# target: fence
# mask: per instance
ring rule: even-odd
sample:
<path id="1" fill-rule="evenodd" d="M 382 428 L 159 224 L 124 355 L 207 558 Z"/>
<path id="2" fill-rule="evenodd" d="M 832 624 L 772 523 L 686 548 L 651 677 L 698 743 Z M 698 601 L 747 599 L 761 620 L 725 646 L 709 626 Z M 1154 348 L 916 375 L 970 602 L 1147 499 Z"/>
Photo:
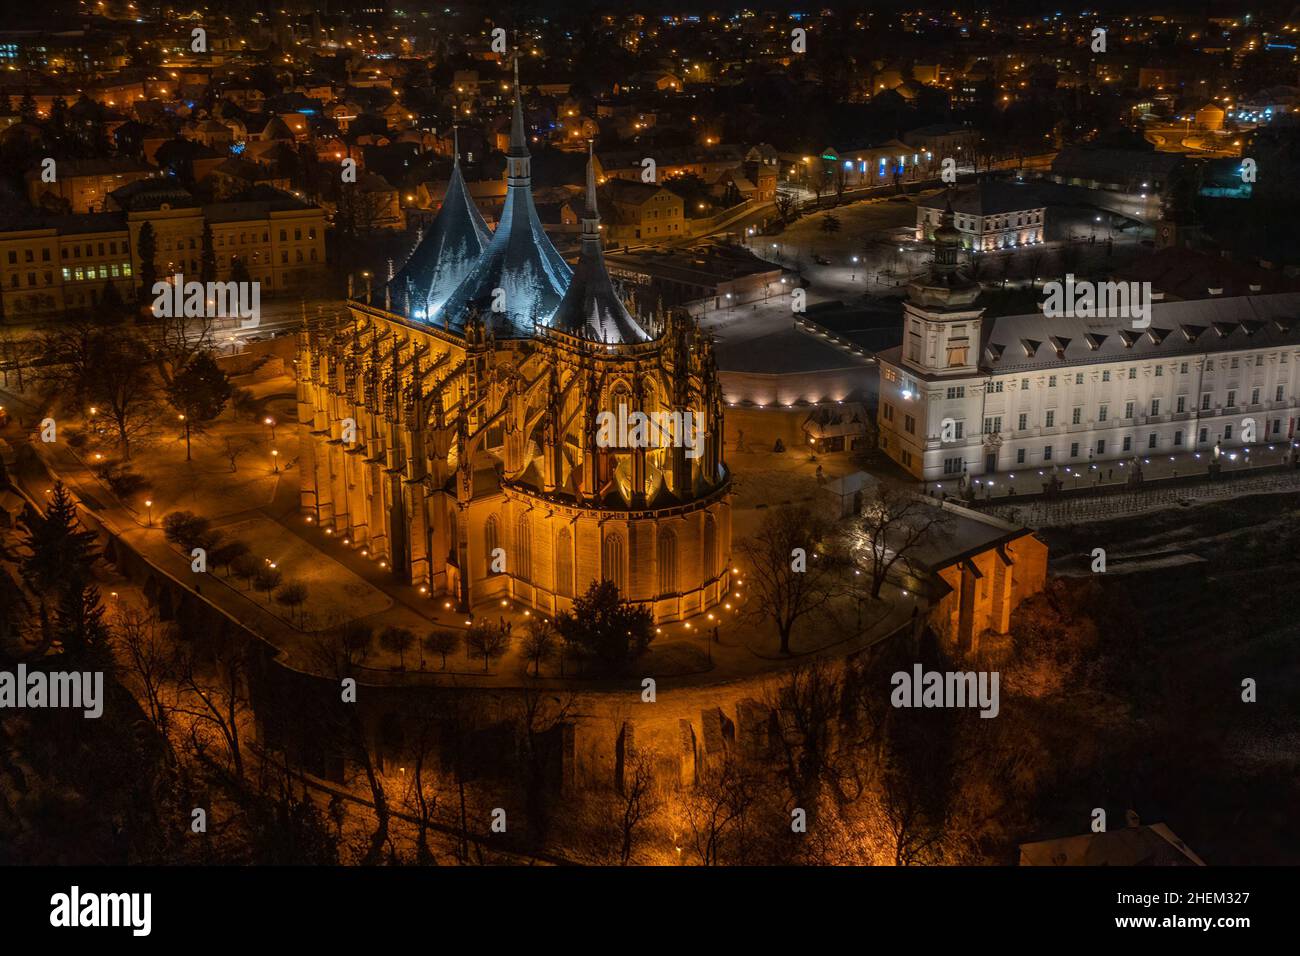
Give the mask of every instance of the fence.
<path id="1" fill-rule="evenodd" d="M 1065 498 L 1028 500 L 1011 504 L 1004 499 L 997 504 L 979 502 L 980 510 L 1012 522 L 1035 527 L 1043 527 L 1104 520 L 1161 508 L 1256 494 L 1300 493 L 1300 471 L 1275 472 L 1246 476 L 1233 480 L 1179 484 L 1171 487 L 1153 487 L 1100 494 L 1074 494 Z"/>

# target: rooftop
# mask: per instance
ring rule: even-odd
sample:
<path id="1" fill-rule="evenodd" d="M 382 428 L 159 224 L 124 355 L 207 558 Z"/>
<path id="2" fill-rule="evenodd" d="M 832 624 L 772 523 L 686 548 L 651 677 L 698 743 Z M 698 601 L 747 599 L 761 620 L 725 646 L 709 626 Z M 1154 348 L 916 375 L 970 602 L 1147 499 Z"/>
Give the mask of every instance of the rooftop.
<path id="1" fill-rule="evenodd" d="M 1015 183 L 998 180 L 984 180 L 976 184 L 958 189 L 951 194 L 952 208 L 955 214 L 979 216 L 989 216 L 1045 207 L 1047 203 L 1034 186 L 1026 183 Z M 918 201 L 922 208 L 944 210 L 950 197 L 942 191 Z"/>

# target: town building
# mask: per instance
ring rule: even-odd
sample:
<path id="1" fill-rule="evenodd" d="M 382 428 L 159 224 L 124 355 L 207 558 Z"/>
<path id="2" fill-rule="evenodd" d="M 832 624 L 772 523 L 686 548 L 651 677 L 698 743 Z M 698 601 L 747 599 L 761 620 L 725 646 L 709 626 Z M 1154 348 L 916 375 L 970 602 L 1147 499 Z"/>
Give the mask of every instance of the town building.
<path id="1" fill-rule="evenodd" d="M 110 282 L 124 302 L 134 301 L 141 275 L 140 234 L 147 222 L 154 232 L 154 270 L 160 280 L 179 272 L 196 279 L 200 272 L 205 224 L 211 228 L 217 281 L 231 280 L 236 260 L 242 260 L 250 280 L 261 282 L 263 295 L 308 288 L 321 280 L 325 267 L 325 211 L 267 186 L 247 191 L 236 200 L 200 205 L 188 191 L 169 178 L 157 177 L 138 181 L 111 193 L 106 201 L 111 211 L 76 215 L 43 215 L 33 210 L 17 214 L 0 226 L 0 312 L 5 318 L 22 319 L 95 306 Z"/>
<path id="2" fill-rule="evenodd" d="M 953 159 L 959 168 L 973 164 L 982 137 L 978 129 L 955 123 L 938 123 L 908 131 L 902 137 L 903 142 L 916 150 L 928 153 L 939 159 L 935 162 L 941 164 L 944 159 Z"/>
<path id="3" fill-rule="evenodd" d="M 15 223 L 0 229 L 0 314 L 8 320 L 94 306 L 110 282 L 125 302 L 134 296 L 133 266 L 124 217 L 110 212 L 78 215 L 35 217 L 25 226 Z"/>
<path id="4" fill-rule="evenodd" d="M 945 645 L 962 655 L 978 652 L 985 635 L 1005 635 L 1010 632 L 1011 614 L 1025 599 L 1043 590 L 1047 578 L 1048 548 L 1030 529 L 940 499 L 926 500 L 933 513 L 918 515 L 932 530 L 902 557 L 899 578 L 902 587 L 919 595 L 927 603 L 927 623 Z M 901 524 L 890 531 L 902 540 L 909 534 Z"/>
<path id="5" fill-rule="evenodd" d="M 612 243 L 662 242 L 682 238 L 688 234 L 682 197 L 659 185 L 616 179 L 611 179 L 598 189 L 598 198 L 602 207 L 602 218 L 606 239 Z M 562 221 L 570 221 L 575 215 L 571 207 Z"/>
<path id="6" fill-rule="evenodd" d="M 1185 159 L 1181 155 L 1151 150 L 1127 149 L 1086 146 L 1067 146 L 1061 150 L 1053 160 L 1049 177 L 1054 182 L 1094 189 L 1109 190 L 1138 195 L 1166 195 Z"/>
<path id="7" fill-rule="evenodd" d="M 950 208 L 935 231 L 934 268 L 909 286 L 902 345 L 879 353 L 880 387 L 878 422 L 881 449 L 918 480 L 954 483 L 962 477 L 1035 468 L 1050 482 L 1060 469 L 1085 469 L 1098 462 L 1131 462 L 1138 472 L 1145 457 L 1158 453 L 1202 453 L 1206 463 L 1256 444 L 1293 441 L 1299 413 L 1297 365 L 1300 361 L 1300 293 L 1291 292 L 1152 303 L 1148 327 L 1121 318 L 1047 317 L 1043 313 L 989 317 L 978 301 L 981 287 L 958 267 L 961 239 Z"/>
<path id="8" fill-rule="evenodd" d="M 920 200 L 917 205 L 916 240 L 930 241 L 940 224 L 945 210 L 951 205 L 954 225 L 961 235 L 961 246 L 968 250 L 983 252 L 1017 248 L 1043 242 L 1046 224 L 1046 206 L 1032 186 L 993 180 L 984 180 L 958 190 L 952 195 L 942 193 Z"/>
<path id="9" fill-rule="evenodd" d="M 1068 866 L 1115 867 L 1160 866 L 1198 867 L 1207 865 L 1196 853 L 1164 823 L 1142 824 L 1134 811 L 1129 811 L 1127 827 L 1020 844 L 1019 866 Z"/>
<path id="10" fill-rule="evenodd" d="M 28 199 L 33 206 L 72 213 L 103 212 L 108 194 L 123 186 L 158 175 L 157 169 L 128 157 L 116 157 L 103 159 L 59 159 L 53 169 L 53 179 L 48 182 L 44 166 L 39 164 L 25 174 Z M 56 205 L 60 203 L 65 206 L 61 211 Z M 53 200 L 56 206 L 46 206 Z"/>

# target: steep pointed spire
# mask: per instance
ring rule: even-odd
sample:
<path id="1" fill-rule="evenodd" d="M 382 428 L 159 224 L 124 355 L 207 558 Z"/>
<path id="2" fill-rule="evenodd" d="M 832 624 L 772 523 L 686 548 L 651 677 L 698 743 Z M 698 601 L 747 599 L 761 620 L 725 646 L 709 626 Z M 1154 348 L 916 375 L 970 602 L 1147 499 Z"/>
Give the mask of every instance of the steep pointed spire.
<path id="1" fill-rule="evenodd" d="M 530 159 L 525 139 L 521 96 L 516 58 L 515 98 L 510 147 L 507 153 L 507 193 L 496 231 L 481 258 L 443 306 L 442 318 L 452 328 L 461 329 L 474 311 L 487 316 L 492 334 L 508 337 L 530 336 L 536 324 L 547 324 L 563 296 L 572 271 L 546 235 L 536 211 L 531 188 Z M 499 302 L 498 289 L 505 291 L 504 303 Z"/>
<path id="2" fill-rule="evenodd" d="M 512 157 L 525 157 L 529 155 L 526 141 L 519 73 L 519 64 L 517 51 L 514 58 L 514 92 L 512 116 L 510 142 L 508 155 Z"/>
<path id="3" fill-rule="evenodd" d="M 454 169 L 459 167 L 459 154 L 458 131 L 458 126 L 453 125 L 453 167 Z"/>
<path id="4" fill-rule="evenodd" d="M 648 341 L 650 337 L 629 312 L 613 287 L 605 264 L 600 236 L 600 223 L 595 184 L 594 145 L 589 144 L 589 158 L 587 166 L 586 207 L 583 218 L 580 256 L 572 280 L 551 322 L 551 326 L 568 333 L 608 344 L 627 344 Z"/>
<path id="5" fill-rule="evenodd" d="M 584 240 L 594 237 L 599 240 L 599 213 L 596 190 L 596 180 L 594 164 L 594 141 L 589 141 L 589 158 L 586 170 L 586 185 L 584 217 L 582 223 L 582 235 Z"/>

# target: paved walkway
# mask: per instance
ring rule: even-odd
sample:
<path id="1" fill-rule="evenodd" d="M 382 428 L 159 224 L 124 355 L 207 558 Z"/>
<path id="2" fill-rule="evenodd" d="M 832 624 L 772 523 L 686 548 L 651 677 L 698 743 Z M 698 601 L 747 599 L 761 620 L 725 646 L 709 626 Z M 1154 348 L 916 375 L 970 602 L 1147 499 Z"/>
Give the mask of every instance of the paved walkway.
<path id="1" fill-rule="evenodd" d="M 272 540 L 283 543 L 283 535 L 249 535 L 248 528 L 277 525 L 312 549 L 293 560 L 336 565 L 370 593 L 385 595 L 389 606 L 360 618 L 377 632 L 386 626 L 407 627 L 420 637 L 436 626 L 463 629 L 468 620 L 443 601 L 393 580 L 387 570 L 308 523 L 298 510 L 296 471 L 292 467 L 264 476 L 268 487 L 254 495 L 243 510 L 211 513 L 204 505 L 229 502 L 229 496 L 205 488 L 208 481 L 220 481 L 221 471 L 203 463 L 196 444 L 194 467 L 207 470 L 205 480 L 181 492 L 173 484 L 140 494 L 130 504 L 121 502 L 66 443 L 33 443 L 20 461 L 13 479 L 36 501 L 44 500 L 56 474 L 95 520 L 126 543 L 147 562 L 278 648 L 289 666 L 308 671 L 317 670 L 319 642 L 328 635 L 311 629 L 320 621 L 313 602 L 321 599 L 322 588 L 310 581 L 305 630 L 295 614 L 215 570 L 199 577 L 191 569 L 189 556 L 167 541 L 160 526 L 164 514 L 177 509 L 161 502 L 178 501 L 211 519 L 215 528 L 238 526 L 255 556 L 265 554 Z M 777 671 L 793 662 L 777 654 L 774 634 L 760 633 L 739 621 L 745 586 L 742 568 L 728 604 L 689 620 L 662 625 L 650 654 L 640 663 L 640 673 L 658 678 L 661 686 L 697 686 Z M 366 663 L 371 683 L 457 683 L 462 686 L 518 686 L 527 666 L 516 639 L 509 653 L 484 672 L 480 660 L 469 659 L 463 648 L 448 656 L 448 670 L 442 671 L 440 657 L 423 654 L 418 646 L 405 654 L 406 670 L 400 670 L 398 655 L 374 644 Z M 860 631 L 855 620 L 846 627 L 808 628 L 793 641 L 795 656 L 832 648 L 841 654 L 881 639 L 911 618 L 911 604 L 905 599 L 864 605 Z M 532 611 L 507 600 L 500 606 L 475 608 L 478 617 L 500 617 L 511 623 L 517 639 Z M 298 427 L 286 421 L 278 425 L 277 442 L 290 462 Z M 546 686 L 574 686 L 571 669 L 562 681 L 555 663 L 543 666 L 541 681 Z M 171 443 L 169 450 L 150 452 L 150 460 L 168 454 L 184 466 L 183 444 Z M 594 690 L 627 681 L 577 680 L 577 685 Z M 15 422 L 6 436 L 17 444 L 26 443 Z M 286 563 L 286 582 L 295 580 L 292 563 Z M 158 496 L 152 511 L 143 503 Z M 219 427 L 207 437 L 219 440 Z M 716 626 L 719 640 L 709 639 Z"/>

